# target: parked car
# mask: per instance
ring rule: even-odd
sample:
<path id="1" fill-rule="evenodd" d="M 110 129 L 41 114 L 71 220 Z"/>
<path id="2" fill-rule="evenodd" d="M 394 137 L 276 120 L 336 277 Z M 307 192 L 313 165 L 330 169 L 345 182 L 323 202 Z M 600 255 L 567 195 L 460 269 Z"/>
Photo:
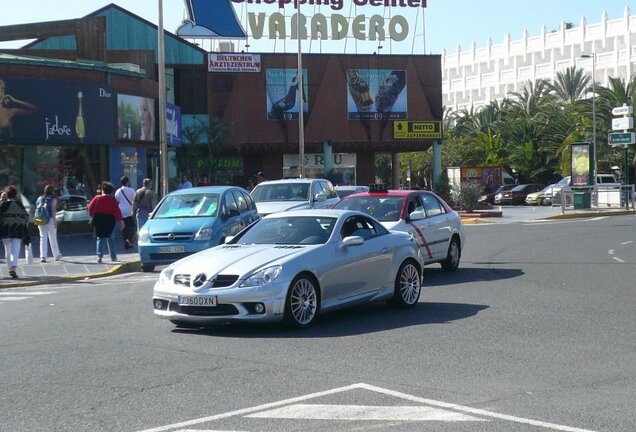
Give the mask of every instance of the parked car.
<path id="1" fill-rule="evenodd" d="M 254 321 L 269 321 L 286 320 L 289 325 L 300 328 L 310 326 L 322 312 L 371 301 L 388 300 L 400 307 L 410 307 L 418 302 L 421 289 L 422 269 L 418 259 L 417 245 L 409 235 L 389 232 L 378 221 L 360 212 L 325 209 L 311 209 L 273 214 L 263 218 L 226 243 L 180 260 L 163 270 L 153 290 L 153 304 L 155 316 L 169 320 L 179 327 L 197 327 L 203 324 L 231 320 Z"/>
<path id="2" fill-rule="evenodd" d="M 55 215 L 57 223 L 70 222 L 88 222 L 89 218 L 87 207 L 88 205 L 87 197 L 75 195 L 59 196 Z"/>
<path id="3" fill-rule="evenodd" d="M 341 199 L 345 197 L 354 193 L 367 192 L 369 191 L 369 187 L 367 186 L 343 185 L 336 185 L 335 188 L 338 196 Z"/>
<path id="4" fill-rule="evenodd" d="M 514 184 L 507 184 L 505 185 L 499 186 L 498 188 L 493 191 L 492 192 L 481 195 L 478 202 L 480 203 L 484 203 L 495 204 L 495 196 L 500 193 L 504 191 L 512 190 L 512 189 L 518 185 Z"/>
<path id="5" fill-rule="evenodd" d="M 498 193 L 495 197 L 495 204 L 500 205 L 520 205 L 525 203 L 526 196 L 530 193 L 536 192 L 544 188 L 546 185 L 534 184 L 520 184 L 510 190 Z"/>
<path id="6" fill-rule="evenodd" d="M 269 214 L 283 211 L 316 208 L 330 208 L 340 200 L 333 185 L 327 179 L 286 179 L 284 180 L 265 181 L 260 183 L 251 191 L 251 195 L 257 207 L 259 214 L 263 216 Z"/>
<path id="7" fill-rule="evenodd" d="M 410 234 L 414 237 L 420 248 L 421 261 L 426 264 L 439 262 L 445 270 L 453 271 L 458 268 L 461 256 L 461 251 L 465 244 L 465 239 L 462 223 L 459 214 L 451 209 L 442 199 L 432 192 L 421 190 L 387 190 L 383 187 L 376 187 L 366 193 L 351 194 L 333 207 L 335 208 L 361 211 L 371 215 L 381 222 L 384 227 L 393 231 L 402 231 Z"/>
<path id="8" fill-rule="evenodd" d="M 243 188 L 231 186 L 211 186 L 209 187 L 198 187 L 178 190 L 170 193 L 161 200 L 139 232 L 138 249 L 143 271 L 148 272 L 153 271 L 156 265 L 169 264 L 188 255 L 223 243 L 226 236 L 234 236 L 259 218 L 256 207 L 248 192 Z"/>
<path id="9" fill-rule="evenodd" d="M 525 201 L 526 205 L 551 205 L 552 201 L 552 192 L 556 184 L 550 184 L 540 191 L 534 192 L 527 195 Z"/>

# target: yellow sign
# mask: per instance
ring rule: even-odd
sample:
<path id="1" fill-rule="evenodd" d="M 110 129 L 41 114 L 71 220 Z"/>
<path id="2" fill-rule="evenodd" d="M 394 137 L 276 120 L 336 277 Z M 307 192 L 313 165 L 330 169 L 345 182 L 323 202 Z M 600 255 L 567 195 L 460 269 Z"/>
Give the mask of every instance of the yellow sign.
<path id="1" fill-rule="evenodd" d="M 393 121 L 393 131 L 394 139 L 442 139 L 442 125 L 441 121 Z"/>

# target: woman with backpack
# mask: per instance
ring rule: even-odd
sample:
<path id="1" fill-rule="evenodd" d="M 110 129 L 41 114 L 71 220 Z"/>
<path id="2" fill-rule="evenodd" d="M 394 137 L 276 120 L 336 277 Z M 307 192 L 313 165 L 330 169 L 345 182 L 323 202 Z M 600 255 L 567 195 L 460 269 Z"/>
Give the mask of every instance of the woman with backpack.
<path id="1" fill-rule="evenodd" d="M 23 242 L 30 245 L 30 237 L 28 231 L 28 213 L 18 198 L 17 189 L 12 186 L 7 186 L 3 193 L 3 197 L 0 201 L 0 238 L 4 244 L 6 261 L 9 270 L 9 274 L 13 279 L 18 277 L 16 273 L 21 245 Z"/>
<path id="2" fill-rule="evenodd" d="M 57 208 L 57 200 L 54 194 L 54 189 L 52 185 L 46 185 L 41 196 L 36 200 L 34 221 L 38 227 L 40 238 L 40 261 L 45 264 L 48 253 L 48 244 L 50 243 L 52 253 L 55 260 L 59 261 L 62 257 L 59 249 L 57 237 L 57 222 L 55 217 L 55 213 Z"/>

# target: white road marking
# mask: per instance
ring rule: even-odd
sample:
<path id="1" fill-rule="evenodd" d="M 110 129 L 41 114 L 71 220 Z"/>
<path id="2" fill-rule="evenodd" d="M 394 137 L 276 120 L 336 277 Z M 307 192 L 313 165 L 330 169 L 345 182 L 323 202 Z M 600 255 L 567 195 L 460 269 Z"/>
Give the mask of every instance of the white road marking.
<path id="1" fill-rule="evenodd" d="M 178 430 L 174 432 L 248 432 L 246 431 L 238 431 L 218 430 L 208 430 L 190 429 L 181 429 L 183 430 Z"/>
<path id="2" fill-rule="evenodd" d="M 520 424 L 530 425 L 547 429 L 566 432 L 595 432 L 590 430 L 523 418 L 475 408 L 418 397 L 362 383 L 359 383 L 326 391 L 314 393 L 302 396 L 233 411 L 225 413 L 158 427 L 144 430 L 139 432 L 162 432 L 237 416 L 247 416 L 253 413 L 309 400 L 324 396 L 342 393 L 351 390 L 357 390 L 362 389 L 415 402 L 432 406 L 485 417 L 508 421 Z"/>
<path id="3" fill-rule="evenodd" d="M 405 399 L 412 401 L 439 407 L 453 409 L 462 412 L 509 421 L 517 423 L 541 427 L 554 430 L 569 432 L 595 432 L 590 430 L 549 423 L 540 421 L 502 414 L 490 411 L 464 406 L 422 398 L 362 383 L 357 384 L 358 388 L 362 388 L 380 393 Z"/>
<path id="4" fill-rule="evenodd" d="M 53 294 L 56 292 L 54 291 L 20 291 L 19 293 L 14 291 L 15 292 L 0 292 L 0 296 L 16 295 L 16 294 L 20 295 L 31 296 L 39 296 Z"/>
<path id="5" fill-rule="evenodd" d="M 608 254 L 611 255 L 615 254 L 614 253 L 614 251 L 615 250 L 612 249 L 608 250 Z"/>
<path id="6" fill-rule="evenodd" d="M 633 243 L 633 241 L 628 241 L 621 243 L 621 245 L 627 245 Z"/>
<path id="7" fill-rule="evenodd" d="M 471 421 L 491 421 L 460 413 L 436 408 L 420 406 L 376 406 L 342 405 L 300 404 L 295 404 L 280 408 L 245 416 L 251 418 L 309 419 L 314 420 L 337 420 L 366 421 L 437 421 L 448 422 Z"/>
<path id="8" fill-rule="evenodd" d="M 186 427 L 230 417 L 246 415 L 254 412 L 277 407 L 293 403 L 299 402 L 323 396 L 331 395 L 359 388 L 357 384 L 342 387 L 331 390 L 310 394 L 302 396 L 265 404 L 249 408 L 241 409 L 225 413 L 192 420 L 140 431 L 141 432 L 161 432 L 183 427 Z"/>
<path id="9" fill-rule="evenodd" d="M 24 300 L 30 298 L 28 297 L 1 297 L 4 302 L 8 302 L 19 301 Z"/>
<path id="10" fill-rule="evenodd" d="M 619 262 L 624 263 L 625 261 L 617 257 L 612 257 L 613 259 Z"/>

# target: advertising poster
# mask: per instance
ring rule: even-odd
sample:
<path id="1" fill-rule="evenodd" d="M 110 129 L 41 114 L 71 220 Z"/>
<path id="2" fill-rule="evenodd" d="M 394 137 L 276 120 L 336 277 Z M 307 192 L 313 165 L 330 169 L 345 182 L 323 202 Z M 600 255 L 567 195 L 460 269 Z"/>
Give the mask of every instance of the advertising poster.
<path id="1" fill-rule="evenodd" d="M 182 142 L 185 144 L 208 144 L 209 140 L 209 116 L 206 114 L 185 114 L 181 116 L 182 122 Z"/>
<path id="2" fill-rule="evenodd" d="M 297 69 L 266 69 L 267 116 L 268 120 L 297 120 L 299 111 L 298 106 L 298 90 Z M 303 68 L 303 112 L 308 112 L 308 89 L 307 70 Z"/>
<path id="3" fill-rule="evenodd" d="M 72 144 L 99 144 L 108 145 L 114 143 L 114 94 L 112 88 L 91 83 L 43 80 L 14 79 L 0 76 L 0 143 L 23 143 L 43 145 Z"/>
<path id="4" fill-rule="evenodd" d="M 172 104 L 168 103 L 166 109 L 166 122 L 167 144 L 173 147 L 180 147 L 182 144 L 182 129 L 181 112 L 180 107 Z"/>
<path id="5" fill-rule="evenodd" d="M 395 120 L 407 118 L 407 104 L 406 71 L 398 70 L 354 69 L 347 70 L 348 116 L 349 120 L 371 119 L 388 119 Z"/>
<path id="6" fill-rule="evenodd" d="M 155 141 L 155 106 L 154 99 L 136 96 L 121 94 L 117 94 L 117 101 L 118 127 L 118 138 L 124 140 L 147 141 Z"/>
<path id="7" fill-rule="evenodd" d="M 589 185 L 591 168 L 590 162 L 591 164 L 590 143 L 575 143 L 571 145 L 571 185 L 576 186 Z"/>
<path id="8" fill-rule="evenodd" d="M 127 176 L 130 181 L 130 187 L 137 189 L 143 185 L 143 180 L 146 176 L 146 153 L 144 147 L 124 147 L 115 145 L 111 147 L 111 158 L 110 171 L 112 176 L 111 179 L 116 188 L 120 186 L 120 177 Z"/>

